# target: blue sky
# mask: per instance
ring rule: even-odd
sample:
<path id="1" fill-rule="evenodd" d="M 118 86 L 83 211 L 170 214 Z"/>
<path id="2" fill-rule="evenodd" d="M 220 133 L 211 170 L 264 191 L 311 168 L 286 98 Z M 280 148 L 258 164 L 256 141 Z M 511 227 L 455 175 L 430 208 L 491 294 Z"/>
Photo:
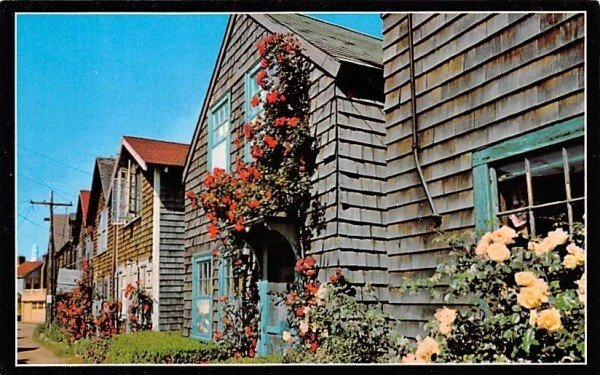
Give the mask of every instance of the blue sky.
<path id="1" fill-rule="evenodd" d="M 29 205 L 29 200 L 48 200 L 50 188 L 55 191 L 55 199 L 74 203 L 72 208 L 57 208 L 56 213 L 75 212 L 78 190 L 90 188 L 95 156 L 115 156 L 123 134 L 184 142 L 190 142 L 220 46 L 228 15 L 18 15 L 17 20 L 17 200 L 18 254 L 29 256 L 33 245 L 38 244 L 40 255 L 46 252 L 48 237 L 47 207 Z M 318 18 L 376 36 L 381 37 L 381 21 L 378 14 L 311 14 Z"/>

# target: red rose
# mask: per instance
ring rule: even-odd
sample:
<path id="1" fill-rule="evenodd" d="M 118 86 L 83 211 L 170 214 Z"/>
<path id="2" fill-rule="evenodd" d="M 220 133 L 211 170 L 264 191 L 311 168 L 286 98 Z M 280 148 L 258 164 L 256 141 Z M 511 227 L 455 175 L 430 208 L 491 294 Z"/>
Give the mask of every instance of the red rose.
<path id="1" fill-rule="evenodd" d="M 276 91 L 270 92 L 267 95 L 267 101 L 272 104 L 273 103 L 277 102 L 280 99 L 278 90 L 274 90 Z"/>
<path id="2" fill-rule="evenodd" d="M 314 267 L 316 263 L 315 259 L 311 256 L 309 256 L 305 258 L 304 263 L 304 268 L 309 268 Z"/>
<path id="3" fill-rule="evenodd" d="M 285 125 L 286 121 L 286 118 L 284 117 L 280 117 L 275 120 L 274 125 L 275 127 L 279 127 Z"/>
<path id="4" fill-rule="evenodd" d="M 245 227 L 243 223 L 243 219 L 242 218 L 238 218 L 237 222 L 236 220 L 235 229 L 237 231 L 241 231 L 245 230 Z"/>
<path id="5" fill-rule="evenodd" d="M 256 80 L 259 85 L 262 85 L 263 80 L 267 75 L 266 71 L 264 70 L 260 70 L 257 74 Z"/>
<path id="6" fill-rule="evenodd" d="M 217 248 L 215 249 L 213 249 L 211 253 L 212 255 L 216 257 L 217 256 L 220 254 L 220 250 Z"/>
<path id="7" fill-rule="evenodd" d="M 262 157 L 264 152 L 264 150 L 260 147 L 256 145 L 253 145 L 251 151 L 252 156 L 256 159 L 258 159 Z"/>
<path id="8" fill-rule="evenodd" d="M 249 336 L 253 336 L 253 331 L 251 327 L 247 326 L 246 326 L 244 330 L 246 335 Z"/>
<path id="9" fill-rule="evenodd" d="M 214 179 L 212 175 L 209 173 L 207 173 L 205 177 L 205 181 L 204 182 L 205 186 L 210 187 L 212 187 L 214 183 Z"/>
<path id="10" fill-rule="evenodd" d="M 228 301 L 228 297 L 227 296 L 223 296 L 221 297 L 220 297 L 219 301 L 225 303 Z"/>
<path id="11" fill-rule="evenodd" d="M 268 65 L 268 60 L 264 59 L 262 59 L 261 62 L 261 66 L 262 68 L 266 68 Z"/>
<path id="12" fill-rule="evenodd" d="M 303 271 L 304 268 L 303 263 L 304 265 L 304 261 L 301 257 L 297 262 L 295 268 L 296 271 L 299 272 Z"/>
<path id="13" fill-rule="evenodd" d="M 249 200 L 247 204 L 251 209 L 255 209 L 259 207 L 260 206 L 260 202 L 257 200 Z"/>
<path id="14" fill-rule="evenodd" d="M 316 352 L 318 347 L 316 342 L 312 342 L 310 346 L 310 350 L 314 353 Z"/>
<path id="15" fill-rule="evenodd" d="M 305 287 L 310 294 L 314 295 L 318 292 L 320 285 L 320 283 L 318 282 L 309 282 L 311 283 L 307 283 Z"/>
<path id="16" fill-rule="evenodd" d="M 216 215 L 213 213 L 209 211 L 206 214 L 209 221 L 214 222 L 212 223 L 216 223 L 217 219 Z"/>
<path id="17" fill-rule="evenodd" d="M 211 239 L 215 239 L 217 236 L 219 232 L 219 230 L 216 226 L 211 224 L 211 225 L 208 226 L 209 235 Z"/>
<path id="18" fill-rule="evenodd" d="M 252 125 L 247 123 L 247 124 L 244 125 L 244 135 L 246 140 L 251 140 L 253 136 L 253 129 Z"/>
<path id="19" fill-rule="evenodd" d="M 298 306 L 296 309 L 295 313 L 297 317 L 302 317 L 304 314 L 304 308 L 302 306 Z"/>
<path id="20" fill-rule="evenodd" d="M 287 122 L 288 126 L 294 127 L 294 126 L 298 125 L 299 121 L 297 117 L 291 117 Z"/>
<path id="21" fill-rule="evenodd" d="M 254 96 L 251 100 L 251 105 L 252 107 L 256 107 L 260 104 L 260 100 L 258 96 Z"/>
<path id="22" fill-rule="evenodd" d="M 225 174 L 225 170 L 222 168 L 216 167 L 214 168 L 213 169 L 213 174 L 215 178 L 218 178 L 224 175 Z"/>
<path id="23" fill-rule="evenodd" d="M 277 140 L 267 135 L 264 137 L 265 145 L 266 143 L 267 147 L 272 148 L 276 147 L 277 143 L 278 144 Z"/>

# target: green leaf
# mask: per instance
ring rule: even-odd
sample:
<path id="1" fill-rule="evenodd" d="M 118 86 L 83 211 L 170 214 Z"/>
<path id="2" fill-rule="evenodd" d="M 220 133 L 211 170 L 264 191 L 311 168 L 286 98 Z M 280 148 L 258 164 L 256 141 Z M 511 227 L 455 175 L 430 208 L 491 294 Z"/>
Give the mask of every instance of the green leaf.
<path id="1" fill-rule="evenodd" d="M 551 303 L 553 307 L 564 311 L 568 311 L 574 308 L 579 307 L 579 302 L 575 291 L 571 290 L 568 290 L 558 294 Z"/>
<path id="2" fill-rule="evenodd" d="M 529 328 L 525 333 L 523 336 L 523 340 L 520 346 L 525 352 L 529 354 L 531 346 L 535 345 L 540 343 L 535 339 L 535 331 L 531 328 Z"/>

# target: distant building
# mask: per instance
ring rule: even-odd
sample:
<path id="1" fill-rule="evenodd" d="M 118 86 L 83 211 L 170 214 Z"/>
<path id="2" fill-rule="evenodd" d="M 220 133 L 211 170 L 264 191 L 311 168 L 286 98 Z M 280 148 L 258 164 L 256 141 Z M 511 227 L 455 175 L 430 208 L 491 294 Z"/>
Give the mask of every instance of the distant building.
<path id="1" fill-rule="evenodd" d="M 44 270 L 42 261 L 25 261 L 17 266 L 17 287 L 19 314 L 21 321 L 26 322 L 39 323 L 45 321 L 46 307 L 46 292 L 43 272 Z"/>

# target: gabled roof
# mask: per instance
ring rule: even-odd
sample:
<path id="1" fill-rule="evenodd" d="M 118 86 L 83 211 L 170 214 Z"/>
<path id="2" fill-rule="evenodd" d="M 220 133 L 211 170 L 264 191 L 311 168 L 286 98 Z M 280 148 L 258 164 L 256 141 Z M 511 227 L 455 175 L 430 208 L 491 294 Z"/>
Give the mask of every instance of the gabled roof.
<path id="1" fill-rule="evenodd" d="M 88 190 L 81 190 L 79 196 L 79 200 L 80 206 L 77 210 L 81 209 L 83 220 L 84 225 L 86 222 L 88 209 L 89 207 L 90 193 L 92 193 Z"/>
<path id="2" fill-rule="evenodd" d="M 41 261 L 27 261 L 18 265 L 17 272 L 17 277 L 20 278 L 26 277 L 26 276 L 40 268 L 43 264 L 43 262 Z"/>
<path id="3" fill-rule="evenodd" d="M 147 170 L 147 164 L 184 167 L 189 148 L 188 144 L 166 141 L 138 137 L 128 136 L 124 136 L 122 140 L 122 148 L 125 148 L 137 162 L 143 170 Z M 118 155 L 122 155 L 121 151 Z"/>
<path id="4" fill-rule="evenodd" d="M 107 203 L 108 201 L 112 178 L 112 175 L 115 163 L 115 159 L 113 158 L 97 157 L 95 163 L 92 180 L 92 184 L 89 197 L 88 208 L 86 218 L 86 222 L 94 223 L 94 218 L 89 216 L 95 215 L 100 195 L 103 194 Z"/>
<path id="5" fill-rule="evenodd" d="M 339 61 L 345 61 L 360 64 L 366 64 L 375 67 L 382 67 L 383 63 L 383 47 L 382 40 L 338 25 L 336 25 L 301 14 L 266 14 L 265 16 L 288 28 L 292 32 L 323 51 L 332 56 Z"/>
<path id="6" fill-rule="evenodd" d="M 53 214 L 53 235 L 55 250 L 58 251 L 70 240 L 70 226 L 71 214 Z"/>
<path id="7" fill-rule="evenodd" d="M 297 36 L 306 57 L 333 77 L 337 77 L 342 62 L 361 65 L 381 69 L 383 65 L 383 53 L 382 40 L 347 28 L 332 24 L 299 14 L 246 14 L 271 33 L 292 33 Z M 198 137 L 202 120 L 206 115 L 210 99 L 229 38 L 232 32 L 234 15 L 229 17 L 227 26 L 207 91 L 202 108 L 192 139 L 191 147 L 186 159 L 182 178 L 185 180 Z"/>
<path id="8" fill-rule="evenodd" d="M 100 178 L 101 185 L 102 189 L 105 194 L 105 198 L 108 198 L 108 192 L 110 189 L 112 177 L 112 174 L 115 162 L 115 158 L 105 158 L 97 157 L 96 162 Z"/>

